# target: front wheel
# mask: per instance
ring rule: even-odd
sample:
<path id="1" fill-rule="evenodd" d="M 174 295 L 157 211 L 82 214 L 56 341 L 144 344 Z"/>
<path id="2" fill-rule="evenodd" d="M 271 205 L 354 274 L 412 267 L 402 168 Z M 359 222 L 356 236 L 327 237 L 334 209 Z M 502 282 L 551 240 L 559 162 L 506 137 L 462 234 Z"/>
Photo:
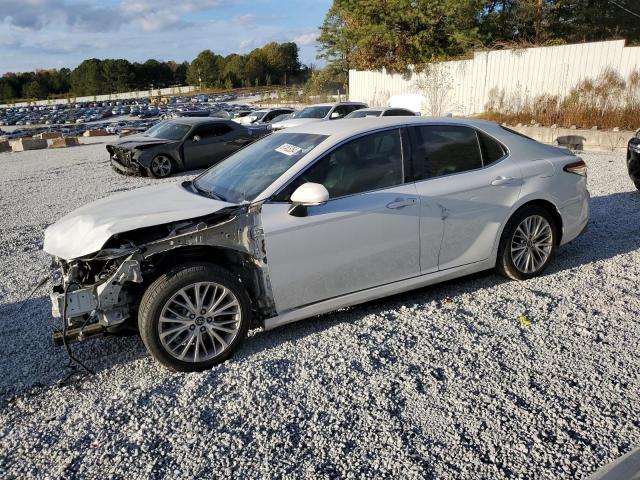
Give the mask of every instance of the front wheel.
<path id="1" fill-rule="evenodd" d="M 250 322 L 250 301 L 241 283 L 226 270 L 211 264 L 190 264 L 173 268 L 150 285 L 141 301 L 138 318 L 140 334 L 145 345 L 154 358 L 171 370 L 184 371 L 203 371 L 222 362 L 230 356 L 246 336 Z"/>
<path id="2" fill-rule="evenodd" d="M 172 174 L 174 170 L 172 160 L 168 156 L 164 155 L 158 155 L 151 160 L 148 170 L 149 175 L 153 178 L 164 178 L 168 177 Z"/>
<path id="3" fill-rule="evenodd" d="M 546 209 L 538 206 L 529 206 L 521 209 L 509 220 L 503 232 L 498 251 L 497 268 L 500 273 L 509 278 L 517 280 L 523 280 L 539 276 L 548 265 L 555 252 L 556 247 L 557 227 L 553 218 Z"/>

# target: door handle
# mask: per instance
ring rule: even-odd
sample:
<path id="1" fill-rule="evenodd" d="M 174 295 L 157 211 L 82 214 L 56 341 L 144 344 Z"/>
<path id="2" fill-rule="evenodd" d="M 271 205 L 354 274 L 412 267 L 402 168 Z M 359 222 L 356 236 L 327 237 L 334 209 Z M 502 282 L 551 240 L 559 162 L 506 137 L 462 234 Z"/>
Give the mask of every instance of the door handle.
<path id="1" fill-rule="evenodd" d="M 417 202 L 417 198 L 398 198 L 394 200 L 396 201 L 391 202 L 386 205 L 387 208 L 392 209 L 398 209 L 415 204 Z"/>
<path id="2" fill-rule="evenodd" d="M 497 176 L 491 183 L 492 186 L 496 186 L 507 185 L 513 183 L 514 177 Z"/>

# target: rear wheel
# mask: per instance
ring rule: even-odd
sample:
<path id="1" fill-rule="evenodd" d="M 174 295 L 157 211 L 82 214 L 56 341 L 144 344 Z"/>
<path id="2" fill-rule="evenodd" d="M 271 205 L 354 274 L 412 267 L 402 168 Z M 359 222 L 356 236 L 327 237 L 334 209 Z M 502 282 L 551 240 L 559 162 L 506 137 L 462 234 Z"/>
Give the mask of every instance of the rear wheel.
<path id="1" fill-rule="evenodd" d="M 172 174 L 174 169 L 172 159 L 165 155 L 158 155 L 153 158 L 150 164 L 148 169 L 149 175 L 153 178 L 166 178 Z"/>
<path id="2" fill-rule="evenodd" d="M 509 278 L 517 280 L 524 280 L 540 275 L 547 266 L 554 254 L 556 248 L 557 228 L 553 218 L 546 209 L 538 206 L 529 206 L 521 209 L 510 219 L 503 233 L 498 251 L 497 268 L 500 273 Z"/>
<path id="3" fill-rule="evenodd" d="M 200 371 L 205 370 L 227 359 L 244 339 L 250 323 L 250 301 L 241 283 L 227 271 L 217 266 L 208 264 L 192 264 L 176 267 L 154 281 L 146 291 L 141 301 L 138 318 L 141 337 L 150 353 L 162 364 L 172 370 L 185 371 Z"/>

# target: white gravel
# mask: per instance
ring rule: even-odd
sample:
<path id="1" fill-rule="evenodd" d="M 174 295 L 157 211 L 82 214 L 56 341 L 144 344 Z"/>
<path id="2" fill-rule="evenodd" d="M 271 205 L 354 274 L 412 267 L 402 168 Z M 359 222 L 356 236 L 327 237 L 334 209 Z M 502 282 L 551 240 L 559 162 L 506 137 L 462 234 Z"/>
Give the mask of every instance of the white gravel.
<path id="1" fill-rule="evenodd" d="M 98 372 L 64 387 L 56 384 L 65 374 L 66 354 L 50 342 L 53 323 L 45 287 L 17 314 L 21 300 L 48 271 L 49 259 L 41 250 L 43 229 L 64 214 L 85 203 L 114 192 L 153 183 L 150 179 L 123 178 L 110 170 L 102 143 L 61 150 L 0 154 L 0 328 L 0 478 L 183 478 L 232 476 L 239 478 L 336 478 L 387 477 L 499 479 L 503 478 L 580 479 L 640 443 L 640 297 L 640 197 L 626 175 L 623 154 L 583 154 L 590 168 L 589 184 L 592 195 L 592 219 L 587 233 L 561 250 L 545 276 L 525 282 L 509 282 L 491 272 L 400 295 L 268 332 L 254 331 L 231 361 L 202 374 L 170 374 L 150 359 L 138 337 L 99 339 L 75 346 L 76 353 Z M 522 314 L 532 322 L 528 328 L 517 319 Z"/>

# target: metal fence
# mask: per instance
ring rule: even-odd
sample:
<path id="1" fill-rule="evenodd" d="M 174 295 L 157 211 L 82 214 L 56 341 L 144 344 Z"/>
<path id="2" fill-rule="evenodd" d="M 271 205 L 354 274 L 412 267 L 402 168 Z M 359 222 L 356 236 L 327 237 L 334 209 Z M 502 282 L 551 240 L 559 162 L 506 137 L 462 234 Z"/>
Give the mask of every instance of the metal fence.
<path id="1" fill-rule="evenodd" d="M 475 52 L 472 59 L 429 64 L 424 72 L 410 72 L 406 74 L 390 74 L 383 71 L 361 71 L 351 70 L 349 74 L 350 100 L 366 102 L 373 106 L 385 106 L 391 96 L 410 93 L 421 93 L 425 98 L 422 114 L 441 115 L 451 112 L 456 115 L 471 115 L 483 112 L 491 96 L 498 94 L 509 96 L 523 102 L 544 94 L 565 96 L 583 79 L 596 77 L 607 69 L 612 69 L 626 79 L 634 71 L 640 71 L 640 47 L 625 47 L 625 40 L 608 41 L 558 46 Z"/>

